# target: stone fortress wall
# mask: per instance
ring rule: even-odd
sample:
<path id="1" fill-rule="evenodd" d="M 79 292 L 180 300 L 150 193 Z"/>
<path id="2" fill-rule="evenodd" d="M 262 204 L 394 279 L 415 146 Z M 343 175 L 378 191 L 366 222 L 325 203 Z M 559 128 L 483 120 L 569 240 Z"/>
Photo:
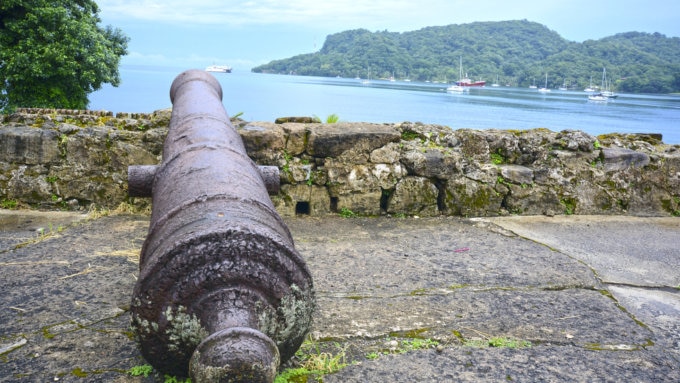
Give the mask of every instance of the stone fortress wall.
<path id="1" fill-rule="evenodd" d="M 232 121 L 243 139 L 249 155 L 258 165 L 276 165 L 281 171 L 281 192 L 271 198 L 281 215 L 307 214 L 317 216 L 336 213 L 365 215 L 424 216 L 446 215 L 467 216 L 586 214 L 643 215 L 658 216 L 680 215 L 680 145 L 667 145 L 655 134 L 612 134 L 595 137 L 578 130 L 554 132 L 542 128 L 522 131 L 453 129 L 444 126 L 405 122 L 396 124 L 349 123 L 322 124 L 309 119 L 283 118 L 280 123 Z M 123 202 L 148 205 L 148 200 L 131 198 L 127 196 L 127 166 L 159 164 L 170 115 L 169 109 L 143 114 L 36 109 L 23 109 L 0 119 L 0 207 L 26 206 L 75 210 L 94 206 L 112 208 Z"/>

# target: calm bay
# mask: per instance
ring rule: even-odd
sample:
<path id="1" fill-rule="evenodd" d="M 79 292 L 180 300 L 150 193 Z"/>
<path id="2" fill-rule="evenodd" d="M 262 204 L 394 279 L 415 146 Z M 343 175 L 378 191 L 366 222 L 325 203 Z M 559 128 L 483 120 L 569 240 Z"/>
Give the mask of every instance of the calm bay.
<path id="1" fill-rule="evenodd" d="M 242 112 L 241 118 L 250 121 L 272 121 L 278 117 L 291 116 L 318 116 L 322 121 L 330 114 L 337 114 L 341 121 L 387 123 L 407 121 L 446 125 L 454 129 L 466 128 L 481 129 L 521 129 L 546 128 L 555 131 L 569 129 L 580 130 L 596 135 L 607 133 L 662 133 L 664 143 L 680 144 L 680 95 L 656 95 L 620 94 L 617 99 L 605 103 L 588 101 L 586 92 L 579 90 L 552 90 L 548 93 L 540 93 L 535 89 L 496 87 L 473 88 L 463 94 L 447 93 L 445 84 L 370 79 L 367 85 L 357 79 L 258 74 L 238 70 L 228 74 L 214 74 L 223 87 L 223 104 L 231 116 Z M 173 80 L 183 69 L 162 67 L 122 66 L 120 70 L 122 83 L 117 89 L 108 85 L 90 95 L 90 109 L 116 112 L 147 112 L 170 107 L 169 89 Z"/>

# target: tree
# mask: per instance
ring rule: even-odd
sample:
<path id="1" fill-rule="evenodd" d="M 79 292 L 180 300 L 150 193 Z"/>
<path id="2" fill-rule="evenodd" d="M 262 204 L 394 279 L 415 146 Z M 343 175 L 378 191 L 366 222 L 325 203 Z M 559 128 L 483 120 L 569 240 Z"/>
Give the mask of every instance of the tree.
<path id="1" fill-rule="evenodd" d="M 121 56 L 127 54 L 128 37 L 119 30 L 109 26 L 100 27 L 99 8 L 93 0 L 1 0 L 0 5 L 0 110 L 21 107 L 35 107 L 85 109 L 89 102 L 87 96 L 107 82 L 117 87 L 120 82 L 118 67 Z"/>

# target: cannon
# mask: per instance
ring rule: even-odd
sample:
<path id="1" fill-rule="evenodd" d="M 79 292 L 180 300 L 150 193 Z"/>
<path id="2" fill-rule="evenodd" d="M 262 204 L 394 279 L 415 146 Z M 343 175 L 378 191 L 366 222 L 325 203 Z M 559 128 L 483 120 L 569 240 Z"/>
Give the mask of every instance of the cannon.
<path id="1" fill-rule="evenodd" d="M 129 167 L 130 190 L 136 195 L 152 195 L 152 209 L 149 230 L 140 254 L 140 272 L 134 288 L 131 304 L 131 325 L 138 338 L 142 356 L 158 370 L 171 375 L 190 376 L 194 382 L 273 382 L 279 366 L 297 351 L 311 327 L 315 301 L 311 275 L 303 259 L 296 250 L 289 230 L 275 210 L 267 191 L 278 183 L 278 172 L 258 168 L 247 155 L 241 137 L 233 127 L 222 103 L 222 90 L 218 81 L 209 73 L 198 70 L 189 70 L 178 75 L 171 86 L 172 115 L 160 165 Z"/>

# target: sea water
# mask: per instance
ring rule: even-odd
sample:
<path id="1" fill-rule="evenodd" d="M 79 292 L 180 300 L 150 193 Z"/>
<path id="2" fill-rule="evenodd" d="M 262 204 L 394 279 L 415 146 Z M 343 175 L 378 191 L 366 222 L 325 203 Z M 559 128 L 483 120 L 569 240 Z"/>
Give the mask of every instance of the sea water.
<path id="1" fill-rule="evenodd" d="M 228 113 L 250 121 L 274 121 L 277 117 L 294 116 L 317 116 L 323 121 L 331 114 L 336 114 L 341 121 L 387 123 L 407 121 L 446 125 L 454 129 L 464 128 L 485 129 L 519 129 L 546 128 L 554 131 L 581 130 L 594 135 L 609 133 L 662 133 L 664 143 L 680 144 L 680 95 L 656 95 L 620 94 L 617 99 L 607 102 L 591 102 L 583 90 L 563 91 L 555 89 L 548 93 L 540 93 L 536 89 L 503 87 L 470 88 L 469 92 L 458 94 L 446 92 L 446 84 L 369 79 L 337 78 L 260 74 L 237 70 L 228 74 L 214 73 L 223 88 L 223 103 Z M 169 91 L 172 81 L 183 69 L 177 68 L 137 66 L 122 66 L 120 71 L 122 82 L 119 87 L 106 86 L 90 96 L 90 109 L 116 112 L 149 112 L 170 107 Z"/>

